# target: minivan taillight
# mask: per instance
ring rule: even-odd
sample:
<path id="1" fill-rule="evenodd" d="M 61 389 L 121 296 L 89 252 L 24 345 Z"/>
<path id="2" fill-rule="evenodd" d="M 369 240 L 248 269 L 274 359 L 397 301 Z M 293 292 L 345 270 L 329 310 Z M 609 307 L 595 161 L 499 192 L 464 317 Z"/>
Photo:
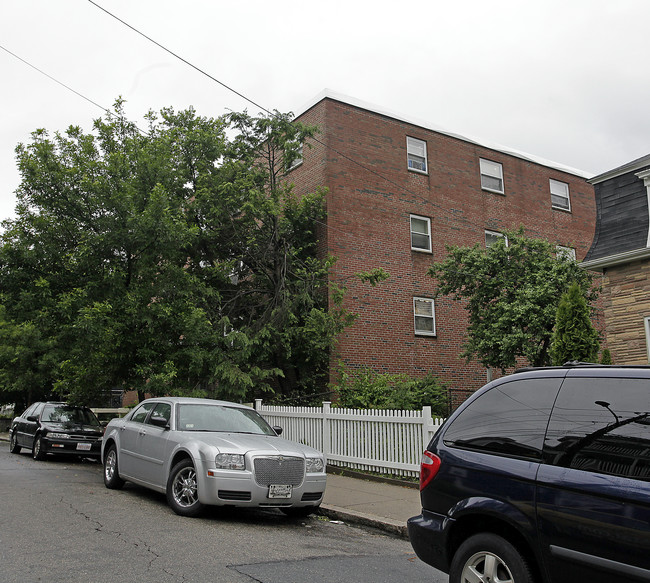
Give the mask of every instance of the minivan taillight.
<path id="1" fill-rule="evenodd" d="M 431 481 L 436 475 L 440 467 L 441 463 L 440 458 L 433 453 L 425 449 L 421 462 L 420 471 L 420 491 L 422 491 Z"/>

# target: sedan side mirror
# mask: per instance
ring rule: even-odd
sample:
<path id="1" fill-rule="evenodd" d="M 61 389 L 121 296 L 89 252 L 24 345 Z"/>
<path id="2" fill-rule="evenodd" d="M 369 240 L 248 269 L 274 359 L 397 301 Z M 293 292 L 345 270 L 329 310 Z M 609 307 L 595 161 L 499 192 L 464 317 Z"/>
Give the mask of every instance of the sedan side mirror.
<path id="1" fill-rule="evenodd" d="M 166 429 L 170 428 L 168 420 L 164 417 L 155 415 L 152 415 L 149 421 L 154 426 Z"/>
<path id="2" fill-rule="evenodd" d="M 27 418 L 27 421 L 32 422 L 36 422 L 38 421 L 38 417 L 33 415 L 29 415 Z"/>
<path id="3" fill-rule="evenodd" d="M 275 431 L 278 436 L 282 434 L 283 430 L 283 428 L 279 426 L 272 426 L 273 430 Z"/>

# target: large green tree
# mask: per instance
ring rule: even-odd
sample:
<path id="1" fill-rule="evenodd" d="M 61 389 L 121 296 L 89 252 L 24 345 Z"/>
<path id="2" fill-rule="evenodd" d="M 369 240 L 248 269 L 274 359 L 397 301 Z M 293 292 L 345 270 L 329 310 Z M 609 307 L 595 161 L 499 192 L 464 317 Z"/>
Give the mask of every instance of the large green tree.
<path id="1" fill-rule="evenodd" d="M 34 132 L 30 143 L 17 146 L 17 159 L 22 178 L 18 191 L 17 219 L 3 223 L 0 258 L 0 399 L 7 403 L 26 393 L 30 401 L 55 392 L 74 401 L 92 402 L 113 387 L 138 390 L 140 394 L 186 394 L 249 399 L 264 391 L 309 393 L 317 391 L 327 373 L 327 353 L 336 335 L 352 318 L 341 309 L 328 309 L 327 275 L 332 259 L 318 259 L 315 227 L 324 216 L 323 191 L 296 197 L 286 176 L 299 158 L 303 142 L 316 131 L 281 113 L 259 119 L 238 113 L 216 119 L 200 117 L 191 109 L 179 112 L 169 109 L 147 115 L 144 132 L 126 119 L 121 101 L 116 102 L 115 113 L 97 121 L 89 134 L 74 126 L 63 133 Z"/>
<path id="2" fill-rule="evenodd" d="M 590 273 L 580 268 L 575 261 L 556 254 L 556 247 L 548 241 L 527 237 L 521 228 L 517 232 L 508 232 L 487 249 L 478 245 L 471 247 L 449 246 L 447 257 L 430 268 L 428 273 L 438 281 L 437 293 L 465 302 L 469 322 L 463 356 L 468 359 L 475 358 L 486 367 L 505 370 L 516 365 L 521 357 L 534 366 L 550 365 L 549 350 L 559 299 L 574 283 L 589 304 L 599 295 Z"/>

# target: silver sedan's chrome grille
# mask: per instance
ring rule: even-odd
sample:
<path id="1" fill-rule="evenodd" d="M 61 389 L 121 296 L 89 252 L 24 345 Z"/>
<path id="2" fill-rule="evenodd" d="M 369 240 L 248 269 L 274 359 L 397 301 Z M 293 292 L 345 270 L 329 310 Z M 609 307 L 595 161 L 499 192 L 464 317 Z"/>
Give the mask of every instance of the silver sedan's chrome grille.
<path id="1" fill-rule="evenodd" d="M 273 484 L 279 484 L 297 486 L 301 485 L 304 479 L 305 467 L 305 462 L 303 458 L 298 457 L 276 456 L 268 456 L 254 458 L 254 466 L 255 480 L 258 485 L 265 486 Z"/>

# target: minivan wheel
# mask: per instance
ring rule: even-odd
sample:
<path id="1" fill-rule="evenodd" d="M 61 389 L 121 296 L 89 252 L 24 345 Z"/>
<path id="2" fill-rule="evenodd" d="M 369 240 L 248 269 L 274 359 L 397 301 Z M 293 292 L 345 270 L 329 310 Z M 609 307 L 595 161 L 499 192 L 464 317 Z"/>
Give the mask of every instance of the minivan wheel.
<path id="1" fill-rule="evenodd" d="M 450 583 L 473 583 L 477 581 L 488 581 L 492 583 L 533 583 L 532 573 L 527 562 L 518 550 L 504 538 L 490 533 L 480 533 L 469 538 L 461 544 L 454 556 L 450 567 L 449 578 Z"/>

